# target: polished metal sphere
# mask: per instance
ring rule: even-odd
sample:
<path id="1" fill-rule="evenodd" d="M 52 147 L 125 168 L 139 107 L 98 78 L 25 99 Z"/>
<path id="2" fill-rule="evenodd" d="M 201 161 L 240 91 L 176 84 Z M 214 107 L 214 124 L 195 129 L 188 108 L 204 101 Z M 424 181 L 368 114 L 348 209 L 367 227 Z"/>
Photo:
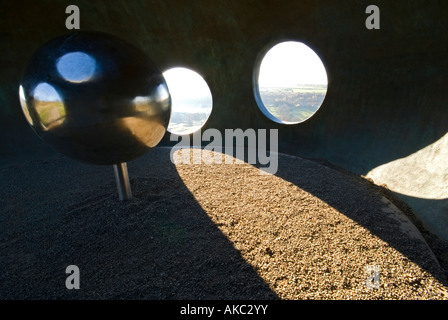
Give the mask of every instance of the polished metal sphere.
<path id="1" fill-rule="evenodd" d="M 160 142 L 166 132 L 171 112 L 171 100 L 167 85 L 162 74 L 144 53 L 135 47 L 113 36 L 97 32 L 76 32 L 53 39 L 46 43 L 35 52 L 24 71 L 19 90 L 21 106 L 27 120 L 37 134 L 53 148 L 63 154 L 78 160 L 94 164 L 109 165 L 126 162 L 142 155 Z"/>

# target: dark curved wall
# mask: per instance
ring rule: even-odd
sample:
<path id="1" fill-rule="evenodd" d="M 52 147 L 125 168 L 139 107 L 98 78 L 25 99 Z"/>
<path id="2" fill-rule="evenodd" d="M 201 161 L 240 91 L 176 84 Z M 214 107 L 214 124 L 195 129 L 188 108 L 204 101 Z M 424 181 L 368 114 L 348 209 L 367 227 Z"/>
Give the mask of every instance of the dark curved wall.
<path id="1" fill-rule="evenodd" d="M 2 1 L 0 26 L 1 62 L 0 92 L 1 110 L 0 124 L 2 137 L 0 148 L 3 160 L 16 158 L 25 154 L 36 155 L 48 150 L 32 133 L 21 114 L 17 93 L 21 70 L 30 56 L 43 42 L 65 32 L 66 5 L 77 4 L 81 12 L 81 29 L 104 31 L 124 38 L 145 50 L 162 70 L 175 65 L 187 66 L 200 72 L 210 85 L 214 100 L 213 112 L 204 128 L 279 128 L 280 151 L 316 158 L 322 158 L 358 173 L 365 173 L 376 166 L 410 154 L 437 140 L 447 132 L 448 114 L 445 110 L 448 100 L 445 90 L 448 83 L 448 67 L 446 55 L 448 51 L 448 28 L 446 24 L 447 1 L 375 1 L 381 12 L 381 30 L 369 30 L 365 29 L 366 9 L 371 1 L 206 1 L 65 1 L 47 0 L 43 1 Z M 317 114 L 305 123 L 292 126 L 279 125 L 267 119 L 259 110 L 253 97 L 252 78 L 255 61 L 259 53 L 275 40 L 295 39 L 305 42 L 319 54 L 327 69 L 329 80 L 329 88 L 325 102 Z M 169 143 L 169 138 L 161 143 Z"/>
<path id="2" fill-rule="evenodd" d="M 1 73 L 0 82 L 0 152 L 2 163 L 44 156 L 52 152 L 42 144 L 27 125 L 20 109 L 17 93 L 21 70 L 33 52 L 44 42 L 67 31 L 65 27 L 65 8 L 70 4 L 78 5 L 81 12 L 81 30 L 95 30 L 108 32 L 123 38 L 145 50 L 161 70 L 180 65 L 194 69 L 203 75 L 213 92 L 214 108 L 205 128 L 279 128 L 280 151 L 312 158 L 322 158 L 356 173 L 365 174 L 377 166 L 411 154 L 438 140 L 448 131 L 448 96 L 445 91 L 448 86 L 448 2 L 407 0 L 393 1 L 361 1 L 357 0 L 329 1 L 248 1 L 238 0 L 216 1 L 203 0 L 191 1 L 158 0 L 122 1 L 115 0 L 77 1 L 41 0 L 37 1 L 0 1 L 0 18 Z M 252 79 L 255 62 L 260 52 L 273 42 L 293 38 L 305 42 L 319 54 L 326 67 L 329 80 L 329 89 L 324 103 L 315 116 L 303 123 L 291 126 L 279 125 L 267 119 L 258 108 L 253 96 Z M 381 9 L 381 30 L 366 30 L 366 6 L 374 3 Z M 170 144 L 167 134 L 161 144 Z"/>

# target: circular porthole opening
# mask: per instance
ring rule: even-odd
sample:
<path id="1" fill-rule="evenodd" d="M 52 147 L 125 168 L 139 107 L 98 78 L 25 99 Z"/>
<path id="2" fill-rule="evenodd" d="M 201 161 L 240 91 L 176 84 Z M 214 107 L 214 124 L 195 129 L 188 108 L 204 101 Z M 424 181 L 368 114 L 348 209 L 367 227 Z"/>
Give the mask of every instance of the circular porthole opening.
<path id="1" fill-rule="evenodd" d="M 172 108 L 170 121 L 167 130 L 171 133 L 178 135 L 185 135 L 195 132 L 201 128 L 208 119 L 211 113 L 213 104 L 212 95 L 209 87 L 203 77 L 193 70 L 181 67 L 177 67 L 164 71 L 163 75 L 167 84 L 171 97 Z"/>
<path id="2" fill-rule="evenodd" d="M 266 53 L 257 63 L 254 75 L 254 91 L 257 104 L 263 113 L 270 119 L 278 123 L 285 124 L 297 124 L 305 121 L 314 115 L 321 106 L 327 93 L 328 81 L 326 70 L 319 56 L 309 46 L 297 41 L 287 41 L 277 44 L 269 49 Z"/>

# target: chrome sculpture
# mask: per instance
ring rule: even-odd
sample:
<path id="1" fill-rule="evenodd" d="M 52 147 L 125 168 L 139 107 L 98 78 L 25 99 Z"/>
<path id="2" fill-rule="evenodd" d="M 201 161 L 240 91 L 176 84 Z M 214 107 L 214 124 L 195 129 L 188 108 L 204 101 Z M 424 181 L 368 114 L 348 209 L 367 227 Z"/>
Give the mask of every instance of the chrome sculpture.
<path id="1" fill-rule="evenodd" d="M 98 32 L 81 32 L 77 31 L 51 40 L 38 49 L 31 58 L 23 73 L 19 89 L 19 96 L 23 112 L 28 122 L 40 138 L 59 152 L 76 160 L 98 165 L 113 165 L 119 193 L 120 200 L 131 199 L 132 195 L 129 182 L 126 163 L 142 155 L 158 144 L 166 132 L 171 114 L 171 98 L 163 75 L 148 57 L 139 49 L 112 35 Z"/>

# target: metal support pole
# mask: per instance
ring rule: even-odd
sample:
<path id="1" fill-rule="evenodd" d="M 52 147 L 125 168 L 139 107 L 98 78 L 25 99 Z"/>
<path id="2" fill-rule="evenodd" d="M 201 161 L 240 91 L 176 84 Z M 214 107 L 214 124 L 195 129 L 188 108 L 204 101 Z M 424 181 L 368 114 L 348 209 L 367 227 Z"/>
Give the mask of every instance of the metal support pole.
<path id="1" fill-rule="evenodd" d="M 132 195 L 130 183 L 127 168 L 127 164 L 125 163 L 118 163 L 120 164 L 113 165 L 114 169 L 115 176 L 117 184 L 119 196 L 120 201 L 132 199 Z"/>

